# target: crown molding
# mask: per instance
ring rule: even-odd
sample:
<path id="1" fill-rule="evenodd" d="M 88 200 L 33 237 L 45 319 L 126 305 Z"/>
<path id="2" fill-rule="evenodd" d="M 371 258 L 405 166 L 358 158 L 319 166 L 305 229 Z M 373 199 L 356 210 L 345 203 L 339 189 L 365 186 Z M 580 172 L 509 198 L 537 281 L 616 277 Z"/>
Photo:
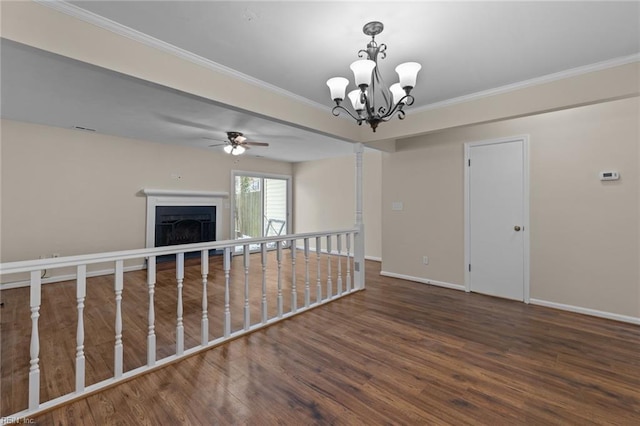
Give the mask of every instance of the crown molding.
<path id="1" fill-rule="evenodd" d="M 127 38 L 170 54 L 195 64 L 226 75 L 291 99 L 322 110 L 326 112 L 327 106 L 318 103 L 309 99 L 230 68 L 163 41 L 94 13 L 62 0 L 33 0 L 34 2 L 81 20 Z"/>
<path id="2" fill-rule="evenodd" d="M 607 69 L 636 62 L 640 62 L 640 53 L 630 55 L 570 69 L 527 80 L 495 88 L 437 102 L 412 109 L 412 113 L 416 113 L 445 107 L 476 100 L 483 98 L 506 93 L 551 82 Z"/>

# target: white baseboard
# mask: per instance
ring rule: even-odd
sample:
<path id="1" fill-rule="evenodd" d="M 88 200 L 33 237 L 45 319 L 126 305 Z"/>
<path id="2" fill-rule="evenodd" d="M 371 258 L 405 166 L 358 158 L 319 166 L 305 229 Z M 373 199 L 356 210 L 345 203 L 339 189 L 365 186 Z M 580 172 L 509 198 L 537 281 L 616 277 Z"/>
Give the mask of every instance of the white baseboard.
<path id="1" fill-rule="evenodd" d="M 388 277 L 395 278 L 422 283 L 441 287 L 463 291 L 465 291 L 465 285 L 455 284 L 449 283 L 435 280 L 422 278 L 400 274 L 390 272 L 382 271 L 381 270 L 380 275 Z"/>
<path id="2" fill-rule="evenodd" d="M 640 325 L 640 318 L 603 311 L 587 308 L 542 300 L 530 298 L 530 304 L 542 306 L 572 312 L 608 319 L 639 325 Z"/>
<path id="3" fill-rule="evenodd" d="M 65 275 L 54 276 L 41 279 L 42 285 L 47 284 L 60 282 L 73 280 L 77 279 L 75 274 L 69 274 Z M 0 284 L 0 290 L 5 290 L 24 287 L 28 287 L 30 284 L 30 280 L 27 280 Z M 91 271 L 87 271 L 87 278 L 114 274 L 115 269 L 103 269 L 105 270 Z M 129 266 L 123 268 L 124 272 L 138 271 L 146 268 L 145 264 Z"/>

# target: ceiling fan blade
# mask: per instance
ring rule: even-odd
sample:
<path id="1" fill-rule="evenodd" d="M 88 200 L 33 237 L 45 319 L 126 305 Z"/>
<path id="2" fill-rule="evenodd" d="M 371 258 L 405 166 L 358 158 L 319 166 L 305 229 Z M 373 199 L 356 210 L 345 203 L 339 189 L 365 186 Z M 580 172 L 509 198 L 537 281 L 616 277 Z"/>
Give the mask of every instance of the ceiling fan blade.
<path id="1" fill-rule="evenodd" d="M 265 146 L 263 147 L 269 146 L 269 143 L 259 142 L 246 142 L 241 145 L 261 146 Z"/>
<path id="2" fill-rule="evenodd" d="M 218 143 L 220 144 L 209 145 L 209 147 L 215 147 L 228 145 L 228 143 Z"/>

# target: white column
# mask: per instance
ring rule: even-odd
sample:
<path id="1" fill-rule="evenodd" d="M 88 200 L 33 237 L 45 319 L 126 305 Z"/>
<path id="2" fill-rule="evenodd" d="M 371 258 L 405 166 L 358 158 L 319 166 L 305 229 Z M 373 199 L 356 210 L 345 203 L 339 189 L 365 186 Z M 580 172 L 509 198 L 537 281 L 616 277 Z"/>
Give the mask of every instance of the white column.
<path id="1" fill-rule="evenodd" d="M 365 289 L 365 266 L 364 259 L 365 241 L 363 217 L 363 157 L 364 147 L 362 143 L 357 143 L 354 148 L 355 154 L 356 179 L 355 180 L 356 207 L 355 212 L 355 227 L 357 231 L 354 238 L 354 289 Z"/>

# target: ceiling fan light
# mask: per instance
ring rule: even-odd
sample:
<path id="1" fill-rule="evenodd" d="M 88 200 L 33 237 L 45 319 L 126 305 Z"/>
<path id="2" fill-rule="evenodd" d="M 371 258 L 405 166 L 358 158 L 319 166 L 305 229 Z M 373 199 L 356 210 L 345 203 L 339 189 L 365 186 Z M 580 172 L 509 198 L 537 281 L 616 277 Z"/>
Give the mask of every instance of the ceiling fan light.
<path id="1" fill-rule="evenodd" d="M 391 85 L 389 89 L 391 91 L 393 104 L 397 104 L 406 94 L 399 83 L 394 83 L 396 84 Z M 404 101 L 401 103 L 404 104 Z"/>
<path id="2" fill-rule="evenodd" d="M 326 83 L 330 90 L 331 99 L 337 102 L 343 100 L 345 96 L 346 88 L 349 83 L 348 79 L 341 77 L 335 77 L 330 79 Z"/>
<path id="3" fill-rule="evenodd" d="M 417 74 L 421 67 L 420 63 L 412 62 L 407 62 L 397 66 L 394 70 L 398 73 L 400 82 L 400 86 L 405 90 L 415 87 L 417 78 Z"/>
<path id="4" fill-rule="evenodd" d="M 350 67 L 354 74 L 355 83 L 358 87 L 369 86 L 371 82 L 372 74 L 373 70 L 376 66 L 376 62 L 368 59 L 358 60 L 352 63 Z"/>
<path id="5" fill-rule="evenodd" d="M 232 150 L 232 155 L 240 155 L 244 153 L 246 149 L 244 147 L 240 146 L 236 146 L 235 149 Z"/>
<path id="6" fill-rule="evenodd" d="M 240 135 L 236 137 L 234 141 L 236 143 L 244 143 L 246 141 L 246 137 Z"/>
<path id="7" fill-rule="evenodd" d="M 227 154 L 231 154 L 233 150 L 234 147 L 231 145 L 227 145 L 223 148 L 224 150 Z"/>

